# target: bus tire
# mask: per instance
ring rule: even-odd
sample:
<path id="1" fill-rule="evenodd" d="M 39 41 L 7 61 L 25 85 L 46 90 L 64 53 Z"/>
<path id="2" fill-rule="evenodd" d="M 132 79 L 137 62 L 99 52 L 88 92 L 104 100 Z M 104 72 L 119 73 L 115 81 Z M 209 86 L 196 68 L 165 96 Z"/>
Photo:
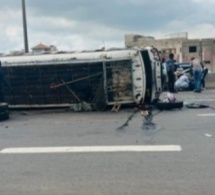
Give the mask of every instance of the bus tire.
<path id="1" fill-rule="evenodd" d="M 178 109 L 182 109 L 184 106 L 183 101 L 178 101 L 180 102 L 158 102 L 156 105 L 156 107 L 160 110 L 169 110 Z"/>

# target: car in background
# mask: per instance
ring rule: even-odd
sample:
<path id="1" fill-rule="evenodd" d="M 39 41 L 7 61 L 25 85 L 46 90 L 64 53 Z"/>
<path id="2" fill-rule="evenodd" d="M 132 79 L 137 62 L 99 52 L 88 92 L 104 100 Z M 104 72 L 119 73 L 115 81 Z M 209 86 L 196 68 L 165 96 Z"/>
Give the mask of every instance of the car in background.
<path id="1" fill-rule="evenodd" d="M 190 63 L 175 63 L 175 71 L 178 71 L 183 72 L 181 71 L 185 72 L 188 72 L 189 71 L 191 67 Z M 166 65 L 165 61 L 162 65 L 163 67 L 163 74 L 166 75 L 167 75 Z"/>
<path id="2" fill-rule="evenodd" d="M 190 68 L 191 68 L 191 64 L 189 63 L 176 63 L 175 66 L 176 75 L 180 75 L 185 73 L 189 74 Z"/>
<path id="3" fill-rule="evenodd" d="M 175 72 L 182 73 L 184 72 L 185 73 L 189 72 L 191 67 L 190 63 L 175 63 Z M 166 62 L 165 64 L 165 61 L 162 65 L 163 71 L 163 75 L 167 76 Z"/>
<path id="4" fill-rule="evenodd" d="M 189 63 L 178 63 L 174 64 L 176 65 L 176 70 L 179 68 L 183 69 L 183 71 L 190 70 L 191 66 L 191 64 Z"/>
<path id="5" fill-rule="evenodd" d="M 176 81 L 179 77 L 179 76 L 185 73 L 188 77 L 190 73 L 191 64 L 190 66 L 190 63 L 175 63 L 175 71 Z M 167 72 L 166 63 L 164 63 L 166 62 L 162 63 L 162 69 L 163 67 L 162 71 L 163 77 L 163 83 L 162 81 L 164 88 L 163 86 L 163 90 L 166 90 L 168 85 Z"/>

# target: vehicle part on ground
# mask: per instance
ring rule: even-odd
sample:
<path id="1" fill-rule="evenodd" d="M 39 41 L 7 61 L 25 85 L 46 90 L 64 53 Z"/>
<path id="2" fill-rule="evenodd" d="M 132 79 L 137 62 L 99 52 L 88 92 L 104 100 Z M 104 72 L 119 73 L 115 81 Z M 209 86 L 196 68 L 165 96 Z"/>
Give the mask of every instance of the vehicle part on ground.
<path id="1" fill-rule="evenodd" d="M 186 108 L 193 109 L 199 109 L 206 108 L 210 108 L 210 106 L 202 104 L 196 103 L 189 103 L 185 105 Z"/>
<path id="2" fill-rule="evenodd" d="M 117 130 L 122 130 L 129 125 L 129 123 L 138 112 L 141 111 L 141 114 L 144 118 L 143 122 L 142 129 L 153 129 L 156 125 L 156 124 L 152 122 L 154 116 L 155 116 L 162 112 L 161 110 L 156 112 L 157 113 L 153 113 L 154 110 L 156 110 L 156 107 L 152 105 L 145 105 L 147 106 L 142 105 L 138 105 L 138 109 L 137 107 L 132 114 L 131 114 L 123 125 L 117 128 Z"/>
<path id="3" fill-rule="evenodd" d="M 163 110 L 169 110 L 178 109 L 182 109 L 184 106 L 183 101 L 178 101 L 180 102 L 159 102 L 155 104 L 157 105 L 154 105 L 158 108 L 156 109 Z"/>

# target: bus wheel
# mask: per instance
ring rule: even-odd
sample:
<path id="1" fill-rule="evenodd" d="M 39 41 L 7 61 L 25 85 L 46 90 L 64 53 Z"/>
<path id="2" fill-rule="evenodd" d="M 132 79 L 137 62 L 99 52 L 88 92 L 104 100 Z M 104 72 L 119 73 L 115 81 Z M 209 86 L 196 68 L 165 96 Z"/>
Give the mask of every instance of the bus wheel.
<path id="1" fill-rule="evenodd" d="M 156 105 L 156 107 L 160 110 L 169 110 L 178 109 L 182 109 L 184 106 L 183 101 L 178 101 L 180 102 L 158 102 Z"/>

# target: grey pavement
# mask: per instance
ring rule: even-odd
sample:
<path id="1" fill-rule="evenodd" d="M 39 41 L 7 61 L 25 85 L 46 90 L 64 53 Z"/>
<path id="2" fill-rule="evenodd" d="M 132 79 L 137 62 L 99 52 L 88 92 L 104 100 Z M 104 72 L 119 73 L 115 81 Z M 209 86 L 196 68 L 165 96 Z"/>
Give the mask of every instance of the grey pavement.
<path id="1" fill-rule="evenodd" d="M 79 113 L 60 111 L 38 111 L 16 112 L 11 112 L 11 120 L 0 123 L 0 150 L 5 148 L 18 147 L 94 146 L 147 145 L 179 145 L 183 148 L 181 152 L 142 152 L 138 153 L 132 152 L 102 153 L 68 153 L 60 154 L 56 153 L 50 154 L 0 154 L 0 173 L 1 177 L 0 188 L 0 194 L 9 195 L 19 194 L 26 195 L 36 194 L 53 195 L 105 195 L 114 194 L 119 195 L 123 194 L 146 195 L 167 195 L 165 194 L 178 195 L 186 194 L 193 195 L 211 195 L 215 194 L 215 190 L 214 186 L 215 182 L 215 143 L 215 116 L 203 117 L 198 114 L 206 114 L 215 113 L 213 109 L 187 109 L 185 108 L 181 110 L 171 111 L 166 111 L 156 116 L 153 121 L 157 124 L 156 130 L 145 130 L 141 128 L 143 119 L 141 115 L 137 114 L 126 129 L 121 131 L 116 131 L 117 127 L 123 124 L 133 110 L 122 110 L 118 113 L 106 112 Z M 176 94 L 176 98 L 186 101 L 203 101 L 208 104 L 213 105 L 215 101 L 212 101 L 215 96 L 215 91 L 205 91 L 201 94 L 195 94 L 191 92 L 185 92 Z M 207 134 L 212 135 L 212 137 L 205 136 Z"/>

